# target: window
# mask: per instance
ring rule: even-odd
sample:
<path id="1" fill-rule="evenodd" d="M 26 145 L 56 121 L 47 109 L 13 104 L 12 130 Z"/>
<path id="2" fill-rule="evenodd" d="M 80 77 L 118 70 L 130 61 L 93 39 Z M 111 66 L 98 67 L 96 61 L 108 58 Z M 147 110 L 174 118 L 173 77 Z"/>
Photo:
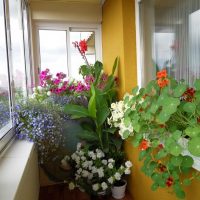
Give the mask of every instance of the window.
<path id="1" fill-rule="evenodd" d="M 44 69 L 49 68 L 53 75 L 54 73 L 54 75 L 58 72 L 62 72 L 66 74 L 68 74 L 67 61 L 67 45 L 66 40 L 67 34 L 66 36 L 66 31 L 46 30 L 39 30 L 40 46 L 40 52 L 41 66 L 41 70 L 46 70 Z"/>
<path id="2" fill-rule="evenodd" d="M 31 63 L 25 57 L 25 51 L 24 47 L 25 45 L 25 41 L 28 40 L 28 35 L 26 39 L 24 36 L 24 30 L 25 24 L 22 23 L 22 4 L 26 2 L 19 0 L 0 0 L 0 38 L 1 36 L 0 45 L 0 93 L 0 152 L 14 134 L 13 128 L 12 113 L 20 95 L 27 96 L 27 82 L 28 80 L 26 70 L 26 64 Z M 26 5 L 23 9 L 27 9 Z M 28 22 L 26 25 L 28 30 Z"/>
<path id="3" fill-rule="evenodd" d="M 49 68 L 54 75 L 58 72 L 63 72 L 70 77 L 75 78 L 79 80 L 82 78 L 79 74 L 79 67 L 84 64 L 85 64 L 77 49 L 75 49 L 72 43 L 78 41 L 85 39 L 87 43 L 88 47 L 88 52 L 87 50 L 86 55 L 90 64 L 94 64 L 95 60 L 101 60 L 101 48 L 100 27 L 93 25 L 95 26 L 91 28 L 87 28 L 90 26 L 85 26 L 81 28 L 76 28 L 72 25 L 62 25 L 46 24 L 42 23 L 36 25 L 39 38 L 38 39 L 38 43 L 40 55 L 36 56 L 39 58 L 38 63 L 40 67 L 39 71 Z"/>
<path id="4" fill-rule="evenodd" d="M 138 2 L 139 25 L 139 38 L 140 36 L 139 48 L 141 54 L 139 58 L 139 66 L 141 73 L 140 85 L 144 86 L 148 81 L 155 77 L 156 71 L 166 68 L 169 74 L 178 80 L 185 79 L 191 85 L 195 79 L 200 77 L 200 30 L 199 26 L 200 20 L 200 0 L 176 0 L 162 1 L 158 0 L 154 1 L 150 0 L 142 0 Z"/>

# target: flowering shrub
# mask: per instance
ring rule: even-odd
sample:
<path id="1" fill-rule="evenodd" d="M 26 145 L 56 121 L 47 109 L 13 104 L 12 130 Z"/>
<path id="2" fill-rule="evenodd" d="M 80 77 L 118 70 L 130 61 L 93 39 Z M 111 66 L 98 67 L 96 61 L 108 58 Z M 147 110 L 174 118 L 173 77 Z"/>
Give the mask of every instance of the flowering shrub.
<path id="1" fill-rule="evenodd" d="M 200 157 L 200 148 L 199 150 L 200 141 L 200 80 L 196 80 L 193 88 L 189 87 L 184 81 L 178 82 L 172 78 L 168 77 L 166 69 L 157 73 L 157 79 L 150 82 L 146 88 L 134 88 L 131 95 L 126 95 L 121 103 L 119 102 L 112 105 L 111 110 L 112 114 L 108 120 L 111 125 L 118 128 L 123 139 L 130 138 L 135 146 L 139 147 L 140 153 L 139 158 L 144 164 L 142 168 L 142 171 L 153 180 L 152 190 L 155 190 L 160 187 L 166 187 L 174 191 L 178 198 L 184 198 L 185 196 L 182 186 L 190 184 L 194 178 L 200 179 L 200 175 L 199 171 L 190 172 L 193 166 L 195 157 Z"/>
<path id="2" fill-rule="evenodd" d="M 127 175 L 131 173 L 130 168 L 132 167 L 132 163 L 129 161 L 123 162 L 123 164 L 119 163 L 117 163 L 115 159 L 111 157 L 107 157 L 105 153 L 101 150 L 100 149 L 90 150 L 86 147 L 81 147 L 81 146 L 80 142 L 77 146 L 77 151 L 71 155 L 71 159 L 70 157 L 65 157 L 65 161 L 70 162 L 73 167 L 74 171 L 74 179 L 73 181 L 69 183 L 69 189 L 73 189 L 76 187 L 80 188 L 80 189 L 84 190 L 90 194 L 96 194 L 99 192 L 104 191 L 108 191 L 110 190 L 112 185 L 117 181 L 121 180 L 124 175 Z"/>
<path id="3" fill-rule="evenodd" d="M 50 72 L 48 68 L 40 73 L 40 86 L 37 87 L 33 89 L 34 92 L 33 97 L 39 100 L 43 100 L 52 95 L 52 94 L 59 95 L 65 95 L 70 94 L 74 95 L 77 94 L 81 94 L 81 93 L 89 90 L 90 89 L 90 85 L 86 83 L 80 81 L 70 80 L 65 79 L 66 77 L 66 75 L 65 74 L 61 72 L 56 74 L 56 77 L 52 77 L 51 73 Z"/>
<path id="4" fill-rule="evenodd" d="M 60 115 L 60 110 L 55 106 L 51 104 L 44 104 L 32 101 L 29 101 L 24 104 L 16 106 L 16 110 L 14 116 L 16 127 L 16 134 L 19 139 L 25 139 L 29 141 L 33 141 L 37 146 L 39 154 L 39 159 L 41 163 L 45 162 L 50 158 L 50 154 L 58 150 L 59 147 L 63 145 L 62 129 L 63 119 Z"/>

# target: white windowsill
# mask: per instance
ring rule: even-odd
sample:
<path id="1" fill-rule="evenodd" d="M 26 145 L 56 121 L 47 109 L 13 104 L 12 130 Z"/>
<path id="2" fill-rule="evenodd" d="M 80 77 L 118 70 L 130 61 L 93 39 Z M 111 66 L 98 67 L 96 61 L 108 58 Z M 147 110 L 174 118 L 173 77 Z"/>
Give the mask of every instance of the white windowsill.
<path id="1" fill-rule="evenodd" d="M 20 190 L 19 186 L 22 181 L 22 177 L 23 177 L 25 171 L 27 170 L 27 166 L 30 161 L 31 156 L 32 157 L 34 150 L 34 144 L 29 142 L 25 141 L 14 140 L 0 156 L 0 200 L 10 200 L 19 199 L 15 196 L 18 196 L 18 190 Z"/>

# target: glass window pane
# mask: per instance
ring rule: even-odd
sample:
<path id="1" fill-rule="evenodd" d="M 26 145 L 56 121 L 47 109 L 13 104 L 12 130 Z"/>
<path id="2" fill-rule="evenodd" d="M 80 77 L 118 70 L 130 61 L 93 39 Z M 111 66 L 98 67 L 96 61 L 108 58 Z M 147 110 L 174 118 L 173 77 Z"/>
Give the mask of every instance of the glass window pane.
<path id="1" fill-rule="evenodd" d="M 46 69 L 46 68 L 50 69 L 51 73 L 55 75 L 58 72 L 62 72 L 66 74 L 68 74 L 67 61 L 67 55 L 66 36 L 66 31 L 43 30 L 42 30 L 39 30 L 40 46 L 41 69 L 42 70 Z"/>
<path id="2" fill-rule="evenodd" d="M 12 69 L 14 83 L 15 91 L 15 98 L 17 98 L 17 96 L 18 92 L 23 91 L 23 94 L 26 95 L 26 74 L 24 56 L 23 34 L 22 20 L 21 11 L 21 0 L 9 0 L 9 11 L 10 17 L 9 15 L 10 23 L 10 29 L 11 45 L 11 49 Z"/>
<path id="3" fill-rule="evenodd" d="M 71 58 L 70 56 L 71 61 L 70 68 L 70 76 L 77 79 L 81 79 L 82 78 L 79 74 L 79 67 L 84 64 L 85 64 L 78 50 L 74 48 L 73 42 L 78 41 L 85 39 L 87 43 L 88 49 L 86 52 L 86 56 L 88 60 L 89 64 L 94 64 L 96 59 L 95 46 L 95 33 L 93 32 L 70 32 L 70 46 Z"/>
<path id="4" fill-rule="evenodd" d="M 2 128 L 4 128 L 10 121 L 10 110 L 9 91 L 8 70 L 7 56 L 6 47 L 5 28 L 4 18 L 3 5 L 3 0 L 0 0 L 0 43 L 0 139 L 3 135 Z"/>
<path id="5" fill-rule="evenodd" d="M 152 79 L 152 72 L 155 78 L 155 71 L 166 67 L 169 74 L 178 80 L 185 79 L 188 83 L 192 85 L 195 79 L 200 77 L 200 30 L 199 26 L 200 20 L 200 0 L 171 0 L 167 1 L 153 0 L 143 0 L 139 3 L 140 19 L 140 29 L 141 43 L 140 41 L 142 55 L 140 63 L 144 73 L 143 79 L 147 82 Z"/>
<path id="6" fill-rule="evenodd" d="M 24 1 L 22 1 L 22 10 L 23 20 L 24 40 L 25 56 L 26 69 L 27 81 L 27 85 L 29 93 L 31 93 L 33 85 L 32 71 L 31 66 L 30 53 L 31 55 L 30 49 L 30 45 L 29 30 L 29 16 L 27 3 Z"/>

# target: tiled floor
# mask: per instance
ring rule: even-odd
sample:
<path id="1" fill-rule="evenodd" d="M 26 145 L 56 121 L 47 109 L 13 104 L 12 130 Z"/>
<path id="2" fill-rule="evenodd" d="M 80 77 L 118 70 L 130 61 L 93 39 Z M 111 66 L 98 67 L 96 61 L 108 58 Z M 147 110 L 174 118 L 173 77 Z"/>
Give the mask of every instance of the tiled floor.
<path id="1" fill-rule="evenodd" d="M 39 200 L 90 200 L 90 198 L 87 194 L 83 193 L 78 190 L 69 191 L 66 185 L 55 185 L 53 186 L 41 187 L 40 192 L 40 196 Z M 132 198 L 127 194 L 125 198 L 121 199 L 124 200 L 132 200 Z M 105 197 L 101 199 L 108 200 L 115 200 L 111 197 L 109 197 L 105 198 Z"/>

